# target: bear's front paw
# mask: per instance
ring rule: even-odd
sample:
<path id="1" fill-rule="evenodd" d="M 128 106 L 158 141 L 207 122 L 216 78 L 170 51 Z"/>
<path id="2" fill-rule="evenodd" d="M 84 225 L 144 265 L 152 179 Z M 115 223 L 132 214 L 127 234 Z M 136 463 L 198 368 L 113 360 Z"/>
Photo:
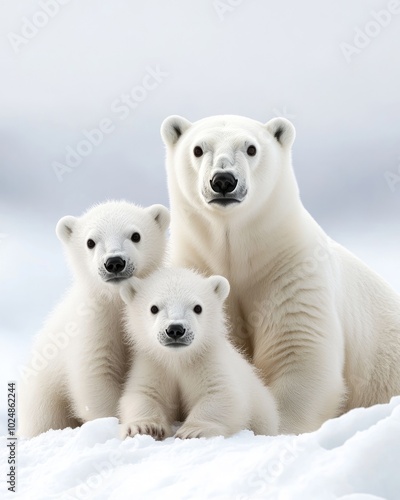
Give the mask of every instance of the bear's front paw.
<path id="1" fill-rule="evenodd" d="M 157 440 L 161 440 L 171 435 L 171 432 L 168 431 L 167 426 L 153 422 L 133 422 L 122 425 L 120 435 L 123 440 L 128 436 L 133 437 L 138 434 L 150 435 Z"/>

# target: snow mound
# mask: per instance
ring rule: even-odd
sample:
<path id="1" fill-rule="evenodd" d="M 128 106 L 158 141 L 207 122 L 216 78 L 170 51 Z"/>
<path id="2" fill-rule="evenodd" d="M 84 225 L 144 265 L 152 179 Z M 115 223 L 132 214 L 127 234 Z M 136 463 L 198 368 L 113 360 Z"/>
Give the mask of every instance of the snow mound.
<path id="1" fill-rule="evenodd" d="M 400 395 L 388 404 L 354 410 L 339 418 L 328 421 L 316 432 L 299 436 L 255 437 L 251 431 L 243 431 L 228 439 L 221 438 L 182 440 L 171 438 L 159 443 L 148 436 L 138 436 L 121 441 L 118 437 L 118 421 L 114 418 L 100 419 L 86 423 L 81 428 L 50 431 L 30 440 L 18 440 L 18 453 L 17 493 L 8 493 L 1 498 L 52 499 L 112 499 L 169 500 L 194 499 L 261 500 L 270 499 L 319 500 L 340 498 L 344 500 L 398 500 L 400 496 Z M 6 459 L 1 458 L 1 477 L 6 478 Z M 0 452 L 6 456 L 6 437 L 1 437 Z M 1 488 L 5 492 L 4 481 Z"/>

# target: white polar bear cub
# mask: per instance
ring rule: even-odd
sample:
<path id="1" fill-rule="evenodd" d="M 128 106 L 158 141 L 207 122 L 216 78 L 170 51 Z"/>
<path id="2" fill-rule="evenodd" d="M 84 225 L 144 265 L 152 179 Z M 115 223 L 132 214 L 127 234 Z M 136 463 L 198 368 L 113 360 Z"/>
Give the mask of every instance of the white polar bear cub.
<path id="1" fill-rule="evenodd" d="M 121 432 L 122 437 L 148 433 L 157 439 L 172 436 L 172 423 L 181 418 L 185 420 L 174 436 L 181 438 L 209 437 L 220 435 L 229 436 L 245 428 L 253 430 L 255 434 L 276 435 L 278 430 L 278 414 L 273 397 L 257 376 L 255 370 L 227 340 L 223 303 L 229 292 L 229 282 L 221 276 L 202 277 L 189 269 L 159 269 L 145 280 L 131 279 L 121 289 L 121 295 L 126 304 L 126 320 L 128 336 L 134 346 L 135 358 L 120 402 Z"/>
<path id="2" fill-rule="evenodd" d="M 231 292 L 227 302 L 229 319 L 233 327 L 232 340 L 243 349 L 259 370 L 277 400 L 283 433 L 297 433 L 315 430 L 327 419 L 351 408 L 388 402 L 392 396 L 400 394 L 400 296 L 378 276 L 348 251 L 328 237 L 302 205 L 291 163 L 291 149 L 296 134 L 293 125 L 286 119 L 276 117 L 265 124 L 241 116 L 214 116 L 192 123 L 178 115 L 164 120 L 161 131 L 167 150 L 167 167 L 171 214 L 170 252 L 172 265 L 193 268 L 206 275 L 222 274 L 230 281 Z"/>
<path id="3" fill-rule="evenodd" d="M 74 281 L 71 288 L 52 314 L 36 339 L 30 365 L 23 371 L 19 404 L 19 434 L 24 437 L 32 437 L 48 430 L 75 427 L 83 422 L 101 417 L 116 416 L 118 403 L 127 369 L 127 349 L 123 342 L 122 308 L 124 304 L 120 298 L 118 284 L 134 275 L 144 277 L 163 262 L 166 240 L 166 230 L 169 224 L 169 212 L 163 205 L 155 205 L 145 208 L 123 201 L 110 201 L 93 207 L 79 218 L 68 216 L 61 218 L 56 227 L 57 235 L 64 245 L 74 274 Z"/>

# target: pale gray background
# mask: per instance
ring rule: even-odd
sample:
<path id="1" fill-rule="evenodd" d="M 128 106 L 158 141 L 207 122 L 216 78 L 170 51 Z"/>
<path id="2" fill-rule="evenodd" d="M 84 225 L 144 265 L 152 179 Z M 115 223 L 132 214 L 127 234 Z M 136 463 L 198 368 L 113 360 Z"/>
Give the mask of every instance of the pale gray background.
<path id="1" fill-rule="evenodd" d="M 352 249 L 400 290 L 400 272 L 398 261 L 400 214 L 400 182 L 392 192 L 385 179 L 385 172 L 400 173 L 400 14 L 393 16 L 362 51 L 347 62 L 339 45 L 353 42 L 357 28 L 365 31 L 374 19 L 372 12 L 387 9 L 391 2 L 358 0 L 311 1 L 195 1 L 71 0 L 16 54 L 9 40 L 10 33 L 21 34 L 25 16 L 30 21 L 43 9 L 40 1 L 10 0 L 1 2 L 0 27 L 0 336 L 4 354 L 0 360 L 2 380 L 16 378 L 33 336 L 66 287 L 69 276 L 60 245 L 53 231 L 58 218 L 67 214 L 77 215 L 93 203 L 110 198 L 123 198 L 146 205 L 156 202 L 168 204 L 164 167 L 164 150 L 159 133 L 161 121 L 170 114 L 180 114 L 194 121 L 211 114 L 242 114 L 264 122 L 279 114 L 292 120 L 298 132 L 292 156 L 304 204 L 328 233 Z M 112 120 L 116 128 L 81 164 L 60 183 L 52 170 L 52 161 L 64 161 L 66 145 L 74 148 L 84 137 L 81 130 L 95 128 L 103 117 Z M 149 66 L 158 66 L 169 75 L 122 122 L 111 108 L 113 102 L 141 82 Z M 220 18 L 214 5 L 239 4 Z"/>

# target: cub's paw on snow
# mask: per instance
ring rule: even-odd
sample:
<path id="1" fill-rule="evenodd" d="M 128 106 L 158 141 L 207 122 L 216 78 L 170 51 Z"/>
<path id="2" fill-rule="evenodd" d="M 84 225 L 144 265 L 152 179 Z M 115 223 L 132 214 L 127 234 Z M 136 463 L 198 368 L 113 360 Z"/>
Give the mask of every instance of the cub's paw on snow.
<path id="1" fill-rule="evenodd" d="M 156 422 L 142 421 L 138 422 L 133 422 L 126 424 L 121 425 L 120 435 L 123 440 L 128 436 L 133 437 L 138 434 L 144 435 L 148 435 L 152 436 L 156 440 L 161 440 L 172 435 L 172 433 L 169 428 L 165 425 L 160 424 Z"/>
<path id="2" fill-rule="evenodd" d="M 174 437 L 182 439 L 199 438 L 203 437 L 208 438 L 218 436 L 222 436 L 227 437 L 231 433 L 227 433 L 227 429 L 219 426 L 212 426 L 201 424 L 193 424 L 189 425 L 183 424 L 177 431 Z"/>

